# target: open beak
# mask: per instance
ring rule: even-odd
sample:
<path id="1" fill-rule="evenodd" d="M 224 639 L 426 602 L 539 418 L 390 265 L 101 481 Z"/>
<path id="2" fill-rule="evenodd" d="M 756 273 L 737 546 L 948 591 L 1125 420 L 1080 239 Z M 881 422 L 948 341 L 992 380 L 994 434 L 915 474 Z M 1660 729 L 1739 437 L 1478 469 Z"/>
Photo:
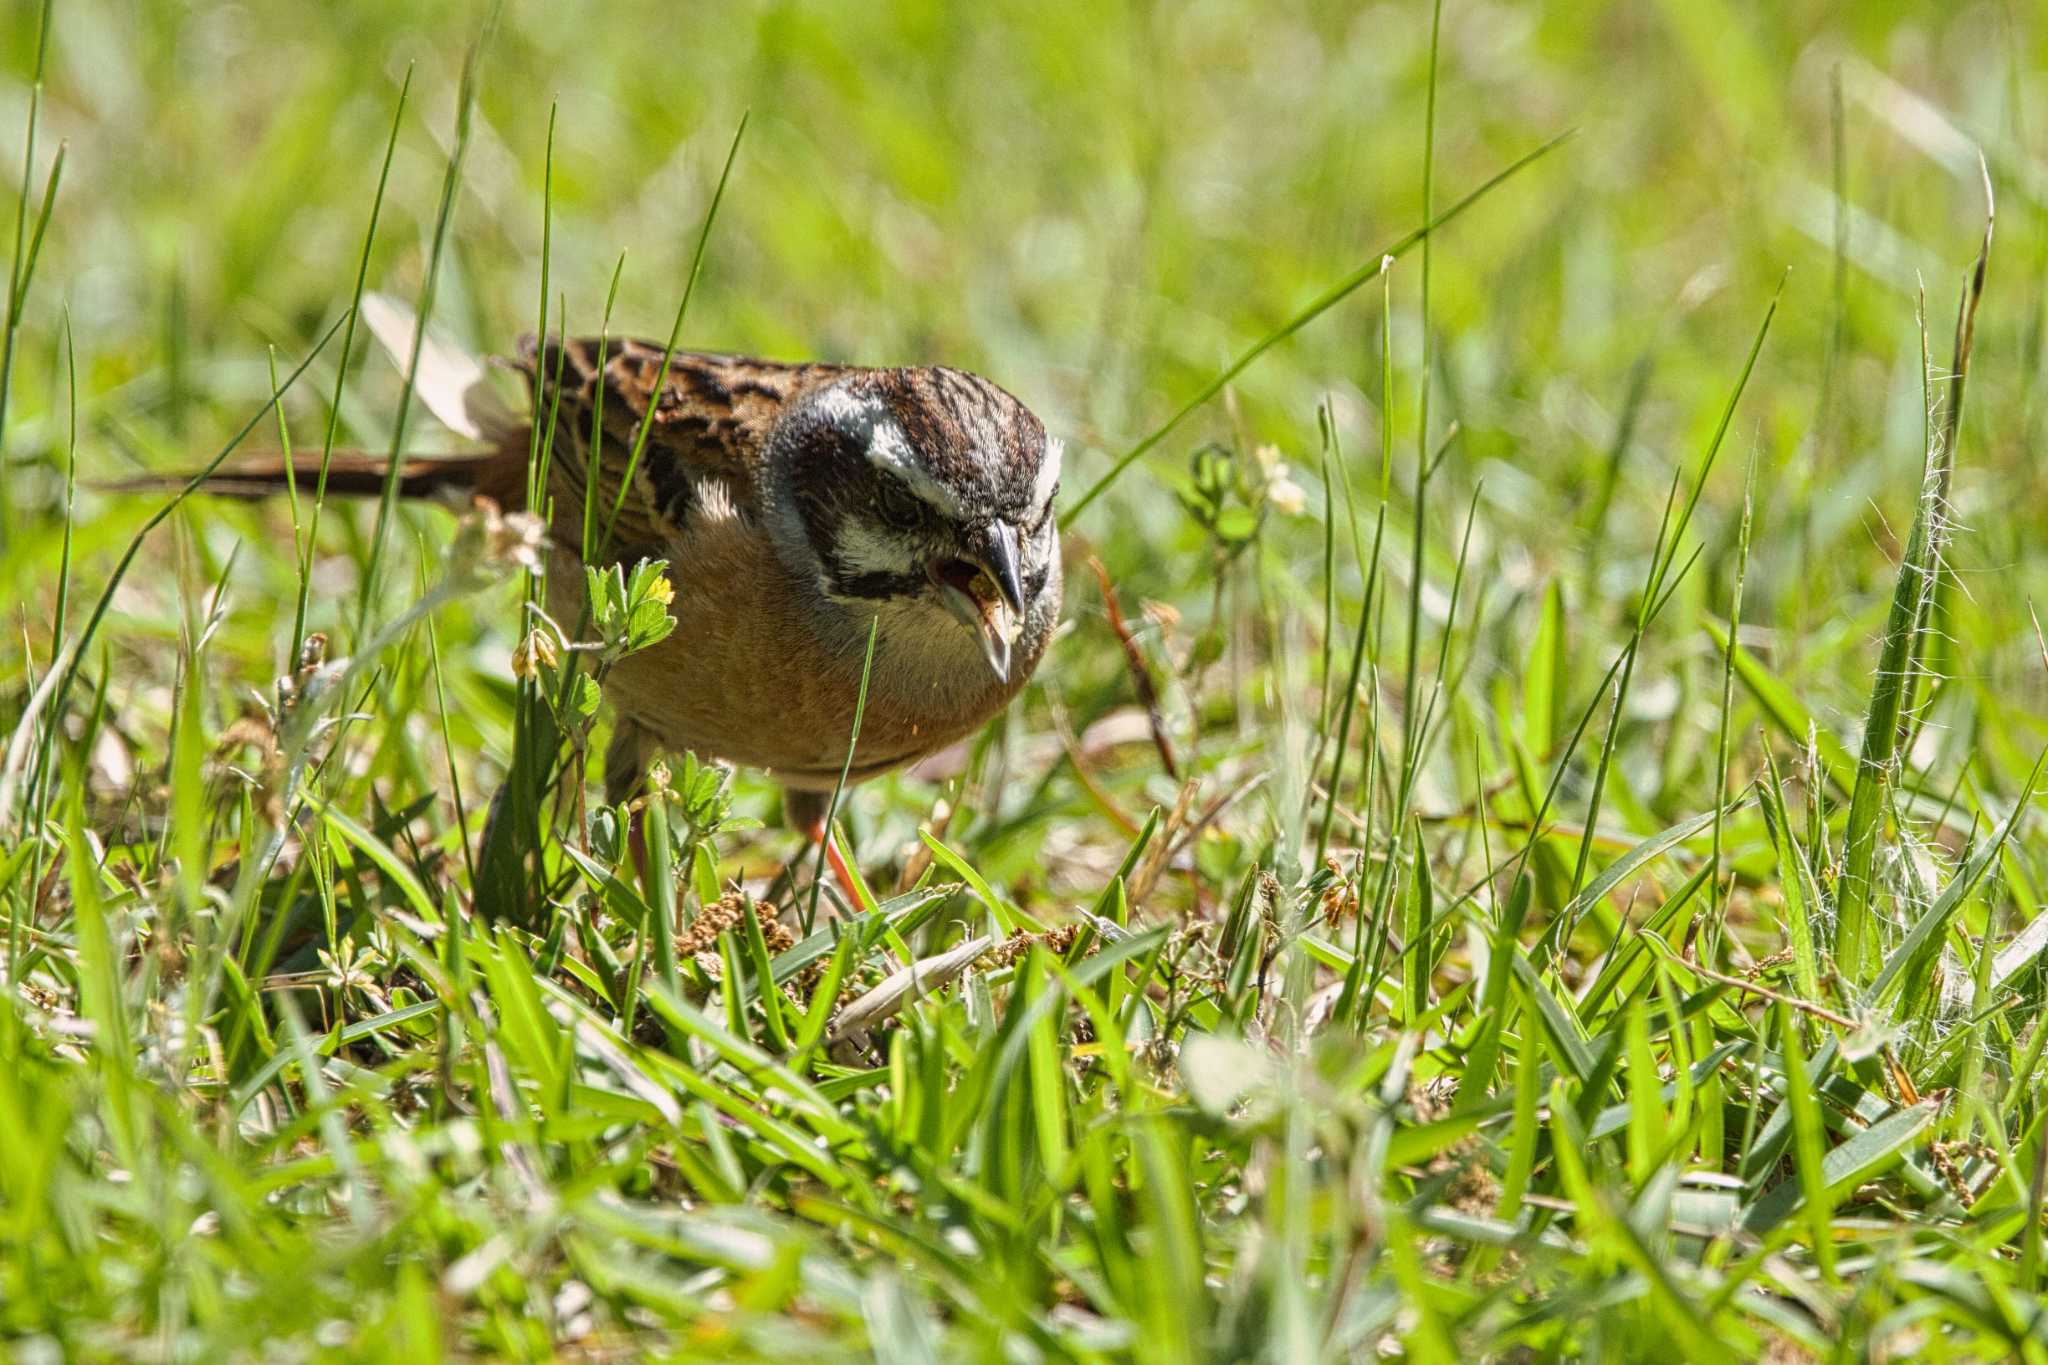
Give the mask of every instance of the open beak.
<path id="1" fill-rule="evenodd" d="M 939 561 L 930 568 L 931 577 L 949 611 L 978 634 L 986 660 L 1000 683 L 1009 681 L 1012 642 L 1024 605 L 1018 567 L 1019 549 L 1017 528 L 1000 520 L 971 535 L 961 558 Z"/>

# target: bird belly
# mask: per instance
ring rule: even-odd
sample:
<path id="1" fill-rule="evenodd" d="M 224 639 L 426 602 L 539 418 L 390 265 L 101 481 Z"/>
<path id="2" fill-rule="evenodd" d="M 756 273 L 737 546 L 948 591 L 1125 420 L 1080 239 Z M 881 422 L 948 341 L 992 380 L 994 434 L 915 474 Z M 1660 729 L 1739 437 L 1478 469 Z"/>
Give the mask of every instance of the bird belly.
<path id="1" fill-rule="evenodd" d="M 852 737 L 865 651 L 865 630 L 821 629 L 818 604 L 782 565 L 767 538 L 738 517 L 723 520 L 696 520 L 668 549 L 677 628 L 657 645 L 619 660 L 604 681 L 606 698 L 664 748 L 767 770 L 790 787 L 828 790 L 840 776 Z M 924 642 L 885 631 L 887 647 L 879 646 L 851 776 L 856 781 L 908 764 L 970 734 L 1004 706 L 1030 669 L 1016 669 L 1011 686 L 946 667 L 941 674 L 926 666 Z M 582 571 L 574 556 L 559 553 L 550 576 L 550 607 L 565 624 L 577 620 L 582 607 Z"/>

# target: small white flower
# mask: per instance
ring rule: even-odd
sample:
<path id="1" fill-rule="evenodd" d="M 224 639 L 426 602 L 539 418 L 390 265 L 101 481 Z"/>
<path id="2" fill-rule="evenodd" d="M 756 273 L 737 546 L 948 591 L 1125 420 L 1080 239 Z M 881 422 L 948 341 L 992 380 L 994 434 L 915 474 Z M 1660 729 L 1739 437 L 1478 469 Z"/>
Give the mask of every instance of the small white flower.
<path id="1" fill-rule="evenodd" d="M 1275 475 L 1266 487 L 1266 496 L 1271 505 L 1284 515 L 1295 517 L 1304 515 L 1307 509 L 1306 492 L 1288 476 L 1286 467 L 1283 463 L 1277 467 Z"/>
<path id="2" fill-rule="evenodd" d="M 375 970 L 389 965 L 384 956 L 375 946 L 366 946 L 359 951 L 354 944 L 352 935 L 345 935 L 334 950 L 317 949 L 317 957 L 326 974 L 324 980 L 327 986 L 345 995 L 360 994 L 383 1007 L 383 995 L 377 984 Z"/>

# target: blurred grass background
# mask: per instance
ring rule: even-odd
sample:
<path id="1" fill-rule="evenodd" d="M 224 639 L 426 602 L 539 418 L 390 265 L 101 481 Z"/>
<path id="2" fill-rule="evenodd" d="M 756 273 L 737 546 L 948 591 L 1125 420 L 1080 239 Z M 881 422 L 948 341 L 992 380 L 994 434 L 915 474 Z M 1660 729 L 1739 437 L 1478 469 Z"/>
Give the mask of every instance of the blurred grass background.
<path id="1" fill-rule="evenodd" d="M 1854 751 L 1926 447 L 1915 297 L 1924 283 L 1937 366 L 1984 222 L 1981 149 L 1999 208 L 1952 502 L 1958 527 L 1930 650 L 1941 675 L 1906 785 L 1962 809 L 1887 864 L 1909 879 L 1959 848 L 1972 819 L 2002 819 L 2048 733 L 2048 689 L 2029 599 L 2044 581 L 2043 342 L 2048 296 L 2048 23 L 2027 4 L 1450 2 L 1443 10 L 1435 181 L 1439 209 L 1556 132 L 1578 136 L 1475 206 L 1433 246 L 1429 448 L 1456 426 L 1424 508 L 1423 657 L 1448 633 L 1446 728 L 1415 799 L 1447 892 L 1480 876 L 1476 833 L 1516 839 L 1512 746 L 1551 755 L 1628 633 L 1674 473 L 1696 469 L 1772 296 L 1782 301 L 1689 537 L 1703 553 L 1649 639 L 1618 735 L 1601 858 L 1715 804 L 1717 733 L 1734 735 L 1732 792 L 1760 771 L 1760 732 L 1793 765 L 1806 719 Z M 435 309 L 436 324 L 476 351 L 505 351 L 537 318 L 549 118 L 554 118 L 552 281 L 572 330 L 594 331 L 623 255 L 614 331 L 665 336 L 733 128 L 750 119 L 683 338 L 685 346 L 881 364 L 944 361 L 995 377 L 1068 438 L 1068 502 L 1244 348 L 1425 219 L 1422 160 L 1431 12 L 1423 3 L 869 3 L 541 5 L 509 3 L 480 51 L 478 104 Z M 10 729 L 51 656 L 74 349 L 80 478 L 196 467 L 269 398 L 268 347 L 289 370 L 346 306 L 400 82 L 413 75 L 368 282 L 411 299 L 425 270 L 465 56 L 486 25 L 479 7 L 375 0 L 332 6 L 61 1 L 54 8 L 32 184 L 65 145 L 64 177 L 25 311 L 4 434 L 0 577 L 17 607 L 0 648 L 0 716 Z M 1325 518 L 1316 407 L 1331 404 L 1350 488 L 1368 514 L 1379 492 L 1382 417 L 1396 434 L 1387 570 L 1397 605 L 1415 578 L 1406 549 L 1424 339 L 1418 256 L 1392 269 L 1393 414 L 1380 411 L 1381 287 L 1375 282 L 1264 357 L 1129 472 L 1070 532 L 1069 633 L 1008 721 L 1011 785 L 983 778 L 980 820 L 950 834 L 1022 905 L 1093 900 L 1129 841 L 1118 822 L 1177 796 L 1130 717 L 1130 677 L 1084 556 L 1102 558 L 1166 688 L 1167 727 L 1215 794 L 1253 776 L 1268 784 L 1215 826 L 1159 914 L 1209 914 L 1286 829 L 1313 736 Z M 112 739 L 94 747 L 94 835 L 110 843 L 160 834 L 174 787 L 167 758 L 179 653 L 227 586 L 199 706 L 216 738 L 284 668 L 296 574 L 284 509 L 195 500 L 147 544 L 102 633 Z M 515 599 L 509 589 L 440 612 L 454 756 L 470 792 L 490 791 L 507 757 Z M 1268 445 L 1308 494 L 1305 514 L 1269 516 L 1248 557 L 1228 565 L 1174 493 L 1211 441 L 1251 468 Z M 1805 710 L 1770 716 L 1745 689 L 1724 718 L 1712 624 L 1729 616 L 1745 461 L 1759 470 L 1741 637 Z M 389 808 L 442 789 L 436 716 L 392 708 L 352 757 Z M 1771 849 L 1754 814 L 1731 828 L 1733 971 L 1780 946 Z M 42 6 L 18 0 L 0 13 L 0 166 L 18 175 Z M 936 789 L 901 777 L 852 799 L 854 846 L 885 881 Z M 370 509 L 330 514 L 310 624 L 346 640 Z M 78 592 L 96 593 L 144 508 L 83 488 L 75 524 Z M 2004 898 L 1969 907 L 1970 933 L 1997 940 L 2033 914 L 2048 854 L 2036 821 L 2004 858 Z M 394 428 L 400 376 L 359 339 L 341 442 L 381 451 Z M 444 513 L 411 510 L 388 618 L 450 537 Z M 297 447 L 317 446 L 338 359 L 325 353 L 284 403 Z M 1053 731 L 1102 723 L 1096 792 L 1060 768 Z M 1531 677 L 1550 590 L 1562 605 L 1556 676 Z M 1362 566 L 1338 555 L 1340 617 L 1356 612 Z M 1457 620 L 1446 622 L 1468 507 L 1474 529 Z M 1248 1308 L 1231 1341 L 1290 1341 Z M 1221 1156 L 1205 1196 L 1229 1205 L 1235 1169 Z M 1590 761 L 1581 757 L 1562 789 L 1578 820 Z M 1468 820 L 1477 789 L 1497 795 L 1499 824 Z M 866 1330 L 917 1316 L 884 1295 Z M 772 833 L 745 847 L 770 867 L 789 841 Z M 414 822 L 430 839 L 453 819 L 444 801 Z M 416 411 L 411 445 L 451 444 Z M 766 814 L 767 790 L 742 778 L 745 808 Z M 1397 667 L 1377 687 L 1398 715 Z"/>
<path id="2" fill-rule="evenodd" d="M 1422 220 L 1419 150 L 1428 23 L 1395 5 L 884 5 L 509 9 L 489 47 L 437 318 L 473 349 L 500 352 L 535 323 L 546 122 L 557 108 L 555 281 L 572 329 L 595 330 L 612 270 L 625 257 L 616 328 L 663 336 L 730 130 L 753 115 L 684 343 L 707 348 L 885 363 L 943 360 L 989 372 L 1035 405 L 1073 445 L 1070 492 L 1307 296 Z M 1998 626 L 1968 671 L 2036 698 L 2015 592 L 2041 549 L 2005 508 L 2038 505 L 2043 278 L 2040 29 L 2022 7 L 1668 4 L 1453 5 L 1445 17 L 1438 188 L 1447 201 L 1550 133 L 1578 127 L 1575 143 L 1457 224 L 1435 257 L 1436 411 L 1460 425 L 1437 538 L 1483 481 L 1484 553 L 1515 593 L 1591 564 L 1601 579 L 1569 582 L 1575 608 L 1599 612 L 1631 591 L 1673 463 L 1699 449 L 1761 308 L 1787 269 L 1786 303 L 1734 437 L 1765 469 L 1751 619 L 1787 633 L 1781 664 L 1818 682 L 1844 728 L 1860 715 L 1860 607 L 1880 605 L 1921 448 L 1913 291 L 1926 280 L 1939 335 L 1983 214 L 1972 143 L 1983 146 L 2005 192 L 1959 501 L 1958 575 Z M 26 317 L 8 450 L 8 583 L 46 619 L 65 422 L 58 319 L 68 313 L 77 346 L 84 477 L 193 465 L 267 396 L 266 345 L 288 366 L 344 304 L 399 80 L 417 68 L 369 282 L 408 299 L 418 287 L 451 135 L 458 66 L 481 17 L 464 6 L 72 5 L 56 9 L 38 181 L 57 139 L 70 146 L 60 208 Z M 1268 443 L 1312 473 L 1316 403 L 1333 393 L 1356 469 L 1377 460 L 1375 286 L 1256 365 L 1078 529 L 1133 594 L 1200 604 L 1202 545 L 1160 485 L 1202 439 Z M 284 596 L 263 529 L 279 515 L 206 506 L 196 512 L 197 575 L 246 539 L 237 597 Z M 16 166 L 39 6 L 10 6 L 0 153 Z M 344 439 L 379 450 L 392 424 L 398 376 L 378 356 L 348 398 Z M 1844 87 L 1849 272 L 1836 298 L 1830 75 Z M 1721 589 L 1738 478 L 1710 487 L 1706 587 Z M 268 678 L 279 624 L 236 612 L 233 656 Z M 1395 270 L 1397 366 L 1419 356 L 1416 269 Z M 1608 456 L 1637 364 L 1649 366 L 1640 415 L 1607 494 Z M 80 545 L 86 577 L 124 527 L 89 496 Z M 175 596 L 139 585 L 122 605 L 142 634 L 164 630 Z M 328 355 L 288 404 L 303 443 L 332 381 Z"/>

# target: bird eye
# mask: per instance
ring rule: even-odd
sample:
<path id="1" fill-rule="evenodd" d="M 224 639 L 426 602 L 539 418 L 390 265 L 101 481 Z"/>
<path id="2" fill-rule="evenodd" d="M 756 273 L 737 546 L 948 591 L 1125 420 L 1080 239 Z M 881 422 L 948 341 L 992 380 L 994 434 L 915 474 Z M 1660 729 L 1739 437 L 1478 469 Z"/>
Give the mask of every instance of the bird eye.
<path id="1" fill-rule="evenodd" d="M 897 481 L 887 477 L 878 482 L 875 497 L 876 508 L 884 521 L 896 527 L 909 528 L 919 525 L 924 520 L 924 503 Z"/>

